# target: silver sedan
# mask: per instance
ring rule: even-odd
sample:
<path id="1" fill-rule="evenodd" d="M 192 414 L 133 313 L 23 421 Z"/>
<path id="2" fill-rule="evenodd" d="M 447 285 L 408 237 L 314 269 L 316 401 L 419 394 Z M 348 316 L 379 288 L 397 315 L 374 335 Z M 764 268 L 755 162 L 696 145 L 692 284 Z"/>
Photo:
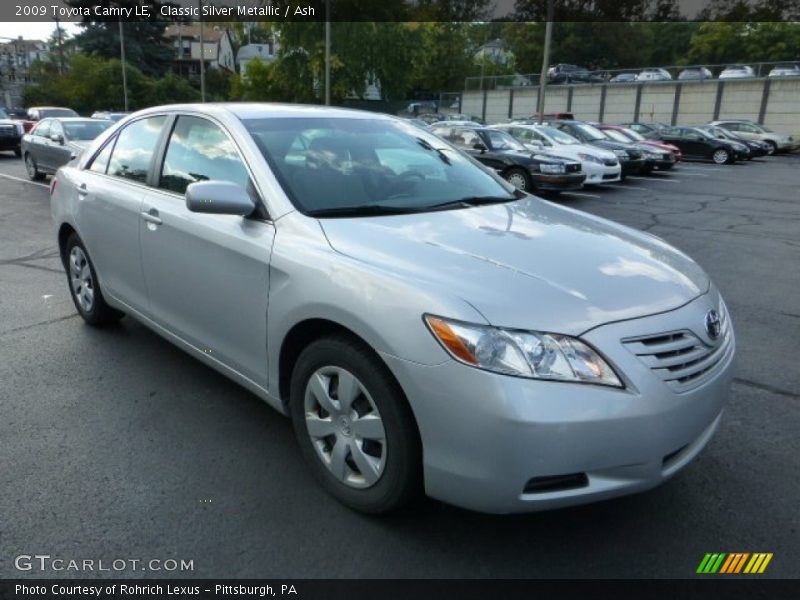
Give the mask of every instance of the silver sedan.
<path id="1" fill-rule="evenodd" d="M 102 327 L 128 314 L 291 417 L 300 447 L 321 485 L 344 504 L 367 513 L 390 512 L 419 493 L 471 509 L 490 512 L 521 512 L 588 502 L 648 489 L 668 479 L 700 453 L 719 425 L 732 373 L 735 343 L 732 323 L 719 292 L 697 263 L 656 237 L 522 193 L 449 144 L 401 119 L 363 112 L 318 107 L 255 104 L 161 106 L 136 113 L 102 134 L 77 160 L 58 171 L 52 190 L 52 213 L 74 306 L 88 324 Z"/>

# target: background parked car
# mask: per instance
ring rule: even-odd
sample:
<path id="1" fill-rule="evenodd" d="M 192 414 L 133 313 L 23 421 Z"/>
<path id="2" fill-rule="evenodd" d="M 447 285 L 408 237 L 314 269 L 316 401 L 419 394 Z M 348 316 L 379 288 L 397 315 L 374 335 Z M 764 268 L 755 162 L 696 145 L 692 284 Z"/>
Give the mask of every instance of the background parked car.
<path id="1" fill-rule="evenodd" d="M 638 173 L 646 168 L 646 161 L 642 152 L 625 144 L 612 140 L 600 130 L 587 123 L 575 120 L 560 120 L 548 122 L 550 125 L 573 136 L 583 143 L 611 151 L 617 156 L 622 168 L 622 178 L 629 174 Z"/>
<path id="2" fill-rule="evenodd" d="M 672 75 L 666 70 L 662 68 L 649 68 L 641 70 L 637 77 L 637 81 L 664 81 L 673 79 Z"/>
<path id="3" fill-rule="evenodd" d="M 731 79 L 754 78 L 756 73 L 752 67 L 745 65 L 732 65 L 725 68 L 719 75 L 719 79 Z"/>
<path id="4" fill-rule="evenodd" d="M 21 157 L 21 139 L 24 131 L 21 123 L 11 119 L 9 115 L 0 108 L 0 151 L 13 151 L 17 157 Z"/>
<path id="5" fill-rule="evenodd" d="M 793 136 L 778 133 L 751 121 L 743 120 L 717 120 L 710 123 L 711 125 L 715 125 L 729 130 L 746 139 L 762 141 L 770 145 L 770 150 L 769 154 L 773 154 L 778 151 L 791 151 L 797 148 L 799 142 Z"/>
<path id="6" fill-rule="evenodd" d="M 576 65 L 564 64 L 558 64 L 548 69 L 547 75 L 548 83 L 595 83 L 604 81 L 602 77 L 592 73 L 588 69 Z"/>
<path id="7" fill-rule="evenodd" d="M 586 176 L 585 184 L 613 183 L 621 180 L 621 166 L 616 156 L 613 152 L 582 143 L 577 139 L 567 133 L 551 127 L 523 122 L 513 122 L 492 126 L 506 131 L 532 151 L 579 161 L 582 169 Z"/>
<path id="8" fill-rule="evenodd" d="M 660 170 L 667 170 L 672 169 L 681 157 L 680 149 L 673 145 L 659 141 L 649 140 L 632 130 L 621 126 L 615 125 L 600 124 L 596 127 L 617 139 L 623 139 L 635 144 L 644 151 L 651 153 L 656 168 Z"/>
<path id="9" fill-rule="evenodd" d="M 116 122 L 122 119 L 132 113 L 128 112 L 99 111 L 95 111 L 91 116 L 91 118 L 96 119 L 106 119 L 111 121 Z"/>
<path id="10" fill-rule="evenodd" d="M 478 127 L 448 126 L 446 123 L 438 127 L 432 127 L 431 131 L 494 170 L 513 185 L 526 192 L 543 191 L 558 192 L 581 188 L 586 177 L 579 162 L 533 153 L 507 133 L 498 129 Z"/>
<path id="11" fill-rule="evenodd" d="M 661 140 L 661 132 L 671 126 L 657 122 L 643 123 L 645 122 L 631 122 L 621 124 L 621 125 L 630 129 L 648 139 L 653 140 Z"/>
<path id="12" fill-rule="evenodd" d="M 737 146 L 744 148 L 742 144 L 716 138 L 701 129 L 689 127 L 673 127 L 662 131 L 662 139 L 680 148 L 684 157 L 710 159 L 717 164 L 731 164 L 735 162 L 737 157 L 741 155 L 741 151 L 737 150 Z"/>
<path id="13" fill-rule="evenodd" d="M 771 147 L 766 143 L 755 140 L 750 140 L 741 137 L 733 132 L 717 126 L 709 125 L 699 127 L 715 137 L 735 141 L 741 143 L 747 146 L 750 150 L 749 160 L 755 157 L 769 155 Z"/>
<path id="14" fill-rule="evenodd" d="M 637 74 L 633 73 L 621 73 L 616 75 L 610 79 L 610 83 L 616 83 L 635 82 L 637 79 Z"/>
<path id="15" fill-rule="evenodd" d="M 697 80 L 712 79 L 713 75 L 711 71 L 704 67 L 690 67 L 681 71 L 678 76 L 678 80 Z"/>
<path id="16" fill-rule="evenodd" d="M 28 108 L 25 121 L 23 122 L 23 126 L 26 133 L 32 130 L 35 124 L 44 118 L 65 117 L 79 117 L 78 113 L 69 108 L 61 107 L 36 106 Z"/>
<path id="17" fill-rule="evenodd" d="M 800 77 L 800 66 L 796 64 L 792 65 L 784 65 L 778 66 L 774 68 L 769 72 L 768 77 L 772 78 L 779 77 Z"/>
<path id="18" fill-rule="evenodd" d="M 64 118 L 47 118 L 40 121 L 31 132 L 23 136 L 21 148 L 28 176 L 32 180 L 42 180 L 46 174 L 52 174 L 75 157 L 93 140 L 113 123 L 111 120 L 101 120 L 76 117 L 66 117 Z"/>

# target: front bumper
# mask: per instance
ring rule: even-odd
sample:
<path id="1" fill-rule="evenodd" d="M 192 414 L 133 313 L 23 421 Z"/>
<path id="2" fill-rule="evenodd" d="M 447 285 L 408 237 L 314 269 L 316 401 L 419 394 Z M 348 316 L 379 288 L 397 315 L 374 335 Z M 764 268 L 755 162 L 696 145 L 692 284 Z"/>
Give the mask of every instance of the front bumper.
<path id="1" fill-rule="evenodd" d="M 625 390 L 594 385 L 540 381 L 494 374 L 451 361 L 435 366 L 426 366 L 383 355 L 407 395 L 418 422 L 423 445 L 425 486 L 428 496 L 476 511 L 499 513 L 525 512 L 586 503 L 649 489 L 667 480 L 695 457 L 709 441 L 719 424 L 732 375 L 734 344 L 732 328 L 730 332 L 730 353 L 693 388 L 677 394 L 620 341 L 631 336 L 688 329 L 699 336 L 705 314 L 718 306 L 719 296 L 713 291 L 672 312 L 597 327 L 581 337 L 603 353 L 626 382 Z M 585 475 L 585 485 L 568 489 L 529 492 L 531 480 L 577 474 Z"/>
<path id="2" fill-rule="evenodd" d="M 619 182 L 621 178 L 621 168 L 619 163 L 615 161 L 614 165 L 599 164 L 588 161 L 581 161 L 583 171 L 586 175 L 585 185 L 592 184 L 610 183 Z"/>
<path id="3" fill-rule="evenodd" d="M 586 178 L 586 174 L 582 173 L 572 173 L 553 175 L 540 173 L 536 172 L 531 174 L 532 179 L 535 190 L 544 191 L 564 191 L 580 189 Z"/>
<path id="4" fill-rule="evenodd" d="M 648 170 L 648 163 L 643 157 L 638 159 L 631 159 L 620 161 L 622 169 L 622 175 L 635 174 Z M 652 169 L 652 165 L 650 165 L 650 169 Z"/>

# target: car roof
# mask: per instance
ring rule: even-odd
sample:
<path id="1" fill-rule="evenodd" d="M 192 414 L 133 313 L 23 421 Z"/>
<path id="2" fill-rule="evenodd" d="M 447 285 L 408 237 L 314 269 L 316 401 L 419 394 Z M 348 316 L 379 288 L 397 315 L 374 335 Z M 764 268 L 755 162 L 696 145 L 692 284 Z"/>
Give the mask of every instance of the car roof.
<path id="1" fill-rule="evenodd" d="M 107 121 L 110 119 L 104 119 L 84 117 L 48 117 L 42 120 L 52 120 L 69 123 L 76 122 L 90 122 Z"/>
<path id="2" fill-rule="evenodd" d="M 191 103 L 156 106 L 145 109 L 136 114 L 146 114 L 165 111 L 170 112 L 203 112 L 209 114 L 231 114 L 243 120 L 262 118 L 311 118 L 315 117 L 387 120 L 395 120 L 400 118 L 381 113 L 359 110 L 316 105 L 273 103 L 255 103 L 222 102 L 220 103 Z"/>

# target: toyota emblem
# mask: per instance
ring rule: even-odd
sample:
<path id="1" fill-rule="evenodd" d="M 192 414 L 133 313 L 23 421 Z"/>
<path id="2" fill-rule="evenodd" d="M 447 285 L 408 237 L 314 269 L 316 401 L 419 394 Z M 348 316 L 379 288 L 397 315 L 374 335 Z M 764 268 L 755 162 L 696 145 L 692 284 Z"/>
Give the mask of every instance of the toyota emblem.
<path id="1" fill-rule="evenodd" d="M 719 315 L 716 310 L 712 309 L 705 316 L 705 328 L 709 336 L 713 340 L 717 340 L 721 332 L 721 323 Z"/>

